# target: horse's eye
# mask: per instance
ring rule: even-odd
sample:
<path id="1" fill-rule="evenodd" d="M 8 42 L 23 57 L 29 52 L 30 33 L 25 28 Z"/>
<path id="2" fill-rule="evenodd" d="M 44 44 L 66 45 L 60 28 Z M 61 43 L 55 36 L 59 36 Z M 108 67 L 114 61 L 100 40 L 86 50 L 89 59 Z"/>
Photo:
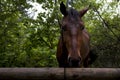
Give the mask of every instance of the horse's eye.
<path id="1" fill-rule="evenodd" d="M 64 31 L 68 31 L 67 30 L 66 26 L 62 26 L 62 30 Z"/>
<path id="2" fill-rule="evenodd" d="M 83 30 L 84 28 L 84 26 L 80 26 L 80 29 Z"/>

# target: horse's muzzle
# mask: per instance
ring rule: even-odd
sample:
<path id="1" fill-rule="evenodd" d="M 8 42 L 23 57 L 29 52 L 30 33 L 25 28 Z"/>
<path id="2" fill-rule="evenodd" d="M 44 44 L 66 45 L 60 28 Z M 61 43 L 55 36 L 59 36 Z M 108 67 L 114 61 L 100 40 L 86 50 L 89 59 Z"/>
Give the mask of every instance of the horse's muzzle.
<path id="1" fill-rule="evenodd" d="M 80 57 L 76 58 L 69 57 L 68 60 L 69 66 L 72 67 L 80 67 L 81 58 Z"/>

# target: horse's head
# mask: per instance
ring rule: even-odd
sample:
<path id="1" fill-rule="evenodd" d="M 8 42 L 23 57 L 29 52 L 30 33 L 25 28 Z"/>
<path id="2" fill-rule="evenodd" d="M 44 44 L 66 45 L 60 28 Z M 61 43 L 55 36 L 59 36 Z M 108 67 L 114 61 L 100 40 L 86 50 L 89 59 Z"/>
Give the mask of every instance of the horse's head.
<path id="1" fill-rule="evenodd" d="M 62 34 L 63 40 L 62 38 L 64 45 L 65 45 L 68 52 L 68 62 L 69 66 L 74 67 L 79 67 L 81 63 L 81 58 L 82 60 L 80 49 L 81 51 L 82 39 L 82 32 L 84 29 L 84 25 L 81 19 L 82 16 L 86 13 L 88 9 L 87 8 L 83 10 L 79 11 L 79 12 L 72 8 L 68 10 L 66 8 L 64 4 L 62 2 L 60 5 L 60 10 L 61 12 L 64 16 L 62 20 L 62 25 L 61 23 L 62 27 L 61 25 L 62 29 Z"/>

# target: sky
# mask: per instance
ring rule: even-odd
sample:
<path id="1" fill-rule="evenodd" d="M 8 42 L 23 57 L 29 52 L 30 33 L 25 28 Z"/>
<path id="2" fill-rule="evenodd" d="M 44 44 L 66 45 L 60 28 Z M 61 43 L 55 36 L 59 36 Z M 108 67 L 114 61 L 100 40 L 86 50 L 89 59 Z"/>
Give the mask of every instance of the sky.
<path id="1" fill-rule="evenodd" d="M 39 13 L 47 12 L 41 7 L 43 6 L 36 2 L 32 3 L 34 2 L 27 2 L 33 6 L 32 8 L 28 9 L 28 13 L 30 18 L 36 19 Z"/>

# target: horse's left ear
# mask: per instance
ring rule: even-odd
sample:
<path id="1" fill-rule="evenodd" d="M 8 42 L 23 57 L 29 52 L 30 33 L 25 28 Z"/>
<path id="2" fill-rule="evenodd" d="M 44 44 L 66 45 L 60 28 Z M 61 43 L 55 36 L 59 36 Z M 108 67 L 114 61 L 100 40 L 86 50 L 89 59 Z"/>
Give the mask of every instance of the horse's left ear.
<path id="1" fill-rule="evenodd" d="M 89 9 L 90 8 L 86 8 L 82 9 L 79 13 L 80 15 L 80 19 L 83 15 L 84 17 L 84 15 Z"/>
<path id="2" fill-rule="evenodd" d="M 62 13 L 65 17 L 67 14 L 67 12 L 66 7 L 63 2 L 61 2 L 60 7 L 61 14 Z"/>

